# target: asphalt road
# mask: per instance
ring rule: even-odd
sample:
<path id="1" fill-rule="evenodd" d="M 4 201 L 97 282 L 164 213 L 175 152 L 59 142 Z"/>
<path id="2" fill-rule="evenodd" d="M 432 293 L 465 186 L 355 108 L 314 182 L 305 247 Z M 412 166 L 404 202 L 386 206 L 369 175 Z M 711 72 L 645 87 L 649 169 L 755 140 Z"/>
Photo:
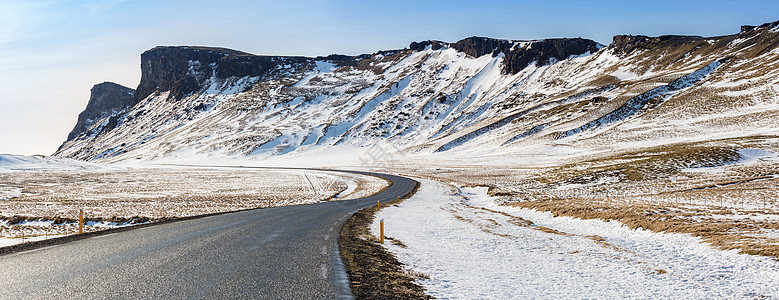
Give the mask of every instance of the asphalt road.
<path id="1" fill-rule="evenodd" d="M 179 299 L 183 298 L 320 299 L 352 298 L 349 282 L 337 248 L 340 229 L 352 213 L 381 201 L 390 201 L 408 193 L 416 185 L 413 180 L 391 175 L 373 174 L 393 181 L 392 185 L 379 195 L 353 200 L 252 210 L 169 223 L 89 238 L 54 246 L 0 256 L 0 299 L 66 299 L 86 298 Z"/>

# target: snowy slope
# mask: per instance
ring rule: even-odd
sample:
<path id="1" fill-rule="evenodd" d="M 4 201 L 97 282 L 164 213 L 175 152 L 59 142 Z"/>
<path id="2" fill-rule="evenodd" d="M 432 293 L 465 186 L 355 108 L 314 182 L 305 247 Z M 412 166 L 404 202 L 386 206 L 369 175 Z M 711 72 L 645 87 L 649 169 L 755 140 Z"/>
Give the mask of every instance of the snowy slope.
<path id="1" fill-rule="evenodd" d="M 18 155 L 0 154 L 0 172 L 31 171 L 66 171 L 89 170 L 95 170 L 107 167 L 65 158 L 46 157 L 40 156 L 24 156 Z"/>

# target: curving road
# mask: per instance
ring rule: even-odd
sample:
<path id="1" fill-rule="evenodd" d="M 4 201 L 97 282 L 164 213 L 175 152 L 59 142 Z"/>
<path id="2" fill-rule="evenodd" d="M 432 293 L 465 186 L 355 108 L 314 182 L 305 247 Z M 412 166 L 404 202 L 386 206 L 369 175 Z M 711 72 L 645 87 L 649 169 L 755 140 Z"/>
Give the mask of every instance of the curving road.
<path id="1" fill-rule="evenodd" d="M 377 203 L 394 200 L 409 193 L 417 183 L 407 178 L 390 175 L 354 172 L 382 177 L 391 181 L 391 186 L 381 193 L 363 199 L 252 210 L 163 224 L 89 238 L 54 246 L 0 256 L 0 299 L 121 298 L 146 299 L 215 298 L 238 298 L 321 299 L 352 298 L 348 279 L 338 251 L 337 241 L 343 224 L 354 212 Z"/>

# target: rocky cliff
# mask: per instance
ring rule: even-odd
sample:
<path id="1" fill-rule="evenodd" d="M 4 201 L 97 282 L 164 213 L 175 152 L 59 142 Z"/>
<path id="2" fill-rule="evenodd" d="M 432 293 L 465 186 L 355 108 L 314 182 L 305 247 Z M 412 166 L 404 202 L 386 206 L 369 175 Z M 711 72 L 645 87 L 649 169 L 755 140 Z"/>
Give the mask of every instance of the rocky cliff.
<path id="1" fill-rule="evenodd" d="M 613 42 L 608 46 L 612 49 L 614 49 L 617 54 L 628 54 L 635 50 L 645 50 L 654 48 L 671 47 L 680 45 L 689 42 L 704 39 L 700 36 L 689 36 L 667 35 L 656 37 L 651 37 L 640 35 L 618 35 L 613 37 Z"/>
<path id="2" fill-rule="evenodd" d="M 519 41 L 503 40 L 484 37 L 470 37 L 451 44 L 439 41 L 433 41 L 413 42 L 409 48 L 418 51 L 424 50 L 428 45 L 433 50 L 439 50 L 445 45 L 473 57 L 479 57 L 489 54 L 495 56 L 501 54 L 505 56 L 503 63 L 504 74 L 515 74 L 534 62 L 538 67 L 554 62 L 550 59 L 558 61 L 573 56 L 582 55 L 586 53 L 594 53 L 603 46 L 592 40 L 577 38 L 547 39 L 535 41 Z"/>
<path id="3" fill-rule="evenodd" d="M 312 59 L 303 57 L 288 57 L 260 56 L 223 48 L 183 46 L 179 47 L 156 47 L 141 54 L 141 71 L 142 75 L 135 98 L 136 102 L 140 101 L 156 91 L 161 92 L 170 91 L 171 97 L 179 98 L 198 91 L 206 85 L 208 79 L 213 78 L 224 79 L 232 77 L 258 77 L 262 79 L 268 78 L 282 70 L 281 66 L 289 66 L 299 68 L 311 67 Z"/>
<path id="4" fill-rule="evenodd" d="M 68 140 L 72 140 L 84 133 L 99 120 L 120 112 L 135 104 L 135 90 L 110 82 L 105 82 L 93 86 L 88 104 L 84 111 L 79 114 L 77 122 L 75 126 L 68 136 Z"/>

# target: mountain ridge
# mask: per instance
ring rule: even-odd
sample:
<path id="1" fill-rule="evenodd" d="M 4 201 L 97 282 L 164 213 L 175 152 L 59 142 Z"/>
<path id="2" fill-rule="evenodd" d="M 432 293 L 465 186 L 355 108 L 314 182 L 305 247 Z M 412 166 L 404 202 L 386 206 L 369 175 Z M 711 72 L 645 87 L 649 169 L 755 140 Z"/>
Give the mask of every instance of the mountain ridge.
<path id="1" fill-rule="evenodd" d="M 101 127 L 100 133 L 69 138 L 55 155 L 90 160 L 166 157 L 176 152 L 190 151 L 204 155 L 265 157 L 305 151 L 322 146 L 371 145 L 380 141 L 392 144 L 408 153 L 473 152 L 480 148 L 514 152 L 538 144 L 557 144 L 572 139 L 596 148 L 586 137 L 597 132 L 621 136 L 625 122 L 652 122 L 641 117 L 675 105 L 683 105 L 683 112 L 698 106 L 699 97 L 682 104 L 677 100 L 709 92 L 718 104 L 705 109 L 725 109 L 732 94 L 744 84 L 729 83 L 728 75 L 745 73 L 738 66 L 751 62 L 753 75 L 745 74 L 766 96 L 774 92 L 771 85 L 777 36 L 776 26 L 768 23 L 731 35 L 717 37 L 617 35 L 608 47 L 582 38 L 571 38 L 524 41 L 471 37 L 452 43 L 437 41 L 412 42 L 408 48 L 354 56 L 332 55 L 323 57 L 263 56 L 222 48 L 189 46 L 156 47 L 142 54 L 142 79 L 135 94 L 133 106 Z M 608 126 L 585 126 L 610 114 Z M 637 109 L 619 109 L 641 96 Z M 749 96 L 750 101 L 765 102 L 764 98 Z M 722 62 L 716 67 L 700 71 L 714 62 Z"/>

